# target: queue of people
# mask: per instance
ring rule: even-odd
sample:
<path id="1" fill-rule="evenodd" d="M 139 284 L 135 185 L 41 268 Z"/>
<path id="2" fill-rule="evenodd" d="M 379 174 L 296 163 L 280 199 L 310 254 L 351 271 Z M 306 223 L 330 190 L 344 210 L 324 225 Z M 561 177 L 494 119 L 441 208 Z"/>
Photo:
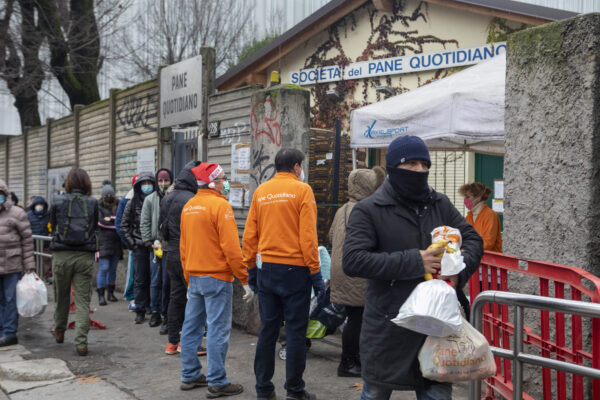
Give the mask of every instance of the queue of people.
<path id="1" fill-rule="evenodd" d="M 243 393 L 243 386 L 229 381 L 225 367 L 231 327 L 234 277 L 242 283 L 244 301 L 257 299 L 262 323 L 254 357 L 256 399 L 277 399 L 274 382 L 275 348 L 282 325 L 286 335 L 286 400 L 317 399 L 316 395 L 308 391 L 303 376 L 306 365 L 306 336 L 312 291 L 319 302 L 326 296 L 326 286 L 321 274 L 317 234 L 317 207 L 312 189 L 304 180 L 305 156 L 299 149 L 283 148 L 275 157 L 276 175 L 254 191 L 241 242 L 233 210 L 226 198 L 230 182 L 219 164 L 196 161 L 188 163 L 174 179 L 169 169 L 159 169 L 157 173 L 141 172 L 132 179 L 132 189 L 118 201 L 110 181 L 103 182 L 99 201 L 91 197 L 91 180 L 84 170 L 74 167 L 65 178 L 65 195 L 57 196 L 50 208 L 43 198 L 33 200 L 28 214 L 12 204 L 7 186 L 0 180 L 0 239 L 0 286 L 1 346 L 16 343 L 17 319 L 14 290 L 20 274 L 34 270 L 32 233 L 52 236 L 52 274 L 56 304 L 52 331 L 57 343 L 64 343 L 71 287 L 77 311 L 74 343 L 79 356 L 88 354 L 90 289 L 95 257 L 99 265 L 95 283 L 100 306 L 115 301 L 116 269 L 125 247 L 129 252 L 125 293 L 138 325 L 144 322 L 149 312 L 151 328 L 161 325 L 159 332 L 167 335 L 166 355 L 181 353 L 181 391 L 207 386 L 207 399 Z M 430 243 L 428 232 L 443 224 L 461 230 L 465 269 L 458 275 L 444 277 L 464 298 L 463 288 L 478 265 L 484 249 L 501 251 L 500 223 L 496 214 L 484 204 L 492 190 L 477 182 L 459 188 L 469 212 L 466 221 L 446 196 L 436 192 L 428 185 L 429 151 L 421 139 L 413 136 L 400 136 L 391 143 L 386 154 L 386 168 L 352 170 L 348 180 L 349 201 L 336 212 L 329 235 L 332 246 L 331 279 L 331 302 L 344 307 L 347 318 L 342 337 L 342 353 L 337 372 L 340 377 L 363 377 L 364 383 L 361 400 L 389 399 L 394 390 L 415 390 L 418 399 L 451 399 L 452 384 L 429 381 L 420 374 L 417 355 L 425 336 L 398 326 L 389 321 L 425 274 L 440 271 L 440 249 L 425 250 Z M 208 354 L 205 374 L 199 355 Z M 201 346 L 206 329 L 206 348 Z"/>

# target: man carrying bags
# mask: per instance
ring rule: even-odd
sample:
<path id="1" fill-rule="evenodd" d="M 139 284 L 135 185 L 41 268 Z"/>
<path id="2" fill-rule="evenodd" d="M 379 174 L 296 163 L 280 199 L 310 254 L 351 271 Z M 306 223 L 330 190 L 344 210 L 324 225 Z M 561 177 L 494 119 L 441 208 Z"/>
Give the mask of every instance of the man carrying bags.
<path id="1" fill-rule="evenodd" d="M 320 272 L 316 226 L 317 211 L 313 191 L 309 185 L 302 182 L 304 178 L 302 164 L 305 157 L 301 151 L 294 149 L 281 149 L 275 157 L 275 167 L 277 174 L 270 180 L 260 185 L 254 192 L 243 236 L 244 260 L 248 266 L 249 286 L 258 294 L 260 315 L 262 324 L 257 345 L 254 367 L 256 378 L 257 399 L 276 399 L 272 381 L 275 364 L 275 347 L 282 321 L 286 324 L 286 380 L 287 400 L 315 400 L 316 396 L 305 391 L 305 384 L 302 378 L 306 360 L 306 333 L 309 316 L 311 286 L 318 298 L 325 294 L 325 286 Z M 257 255 L 262 260 L 261 268 L 257 269 Z"/>

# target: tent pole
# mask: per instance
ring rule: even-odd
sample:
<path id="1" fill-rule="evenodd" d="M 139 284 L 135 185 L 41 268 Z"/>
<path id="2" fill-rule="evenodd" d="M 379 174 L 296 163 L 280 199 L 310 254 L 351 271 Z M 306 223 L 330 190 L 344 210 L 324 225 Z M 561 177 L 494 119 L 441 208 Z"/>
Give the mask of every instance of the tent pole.
<path id="1" fill-rule="evenodd" d="M 356 149 L 352 148 L 352 169 L 355 170 L 357 169 Z"/>

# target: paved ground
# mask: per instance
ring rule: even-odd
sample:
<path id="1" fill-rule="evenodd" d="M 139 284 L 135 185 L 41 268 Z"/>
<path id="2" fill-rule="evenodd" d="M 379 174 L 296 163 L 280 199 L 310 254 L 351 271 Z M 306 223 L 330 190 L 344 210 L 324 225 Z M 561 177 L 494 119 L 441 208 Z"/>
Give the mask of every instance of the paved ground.
<path id="1" fill-rule="evenodd" d="M 66 332 L 64 344 L 56 344 L 49 332 L 52 325 L 53 304 L 52 300 L 43 315 L 30 319 L 21 318 L 19 330 L 20 346 L 0 352 L 0 386 L 5 390 L 13 372 L 3 373 L 3 368 L 18 359 L 33 360 L 35 364 L 43 365 L 41 359 L 53 358 L 58 364 L 63 360 L 74 376 L 58 377 L 56 381 L 42 383 L 37 389 L 18 390 L 8 396 L 12 399 L 58 399 L 63 400 L 108 399 L 112 400 L 131 399 L 191 399 L 204 398 L 205 389 L 197 389 L 187 392 L 179 391 L 181 363 L 178 356 L 165 355 L 166 336 L 160 336 L 157 328 L 150 328 L 147 324 L 137 325 L 133 324 L 134 314 L 127 311 L 126 302 L 122 301 L 103 307 L 98 306 L 95 294 L 92 300 L 92 307 L 96 312 L 91 316 L 107 325 L 107 330 L 91 330 L 89 337 L 89 354 L 86 358 L 76 355 L 73 343 L 73 330 Z M 305 377 L 308 390 L 316 393 L 319 399 L 335 399 L 356 400 L 360 399 L 360 391 L 353 386 L 360 383 L 360 379 L 338 378 L 336 372 L 340 349 L 340 335 L 333 335 L 318 341 L 314 341 L 308 355 Z M 255 337 L 234 328 L 232 333 L 227 361 L 227 368 L 230 380 L 244 385 L 246 391 L 234 399 L 255 399 L 253 368 Z M 285 370 L 283 361 L 277 360 L 275 381 L 279 398 L 284 398 L 283 386 Z M 467 385 L 455 385 L 454 399 L 467 399 Z M 392 400 L 415 399 L 414 394 L 406 392 L 395 392 Z M 57 364 L 56 370 L 62 368 Z M 0 400 L 4 394 L 0 392 Z"/>

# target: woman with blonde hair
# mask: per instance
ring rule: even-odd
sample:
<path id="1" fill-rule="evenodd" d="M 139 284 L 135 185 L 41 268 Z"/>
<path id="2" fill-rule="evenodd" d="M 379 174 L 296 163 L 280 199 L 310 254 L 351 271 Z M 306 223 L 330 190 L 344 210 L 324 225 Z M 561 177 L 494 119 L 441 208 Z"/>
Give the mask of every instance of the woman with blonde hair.
<path id="1" fill-rule="evenodd" d="M 475 182 L 463 185 L 459 189 L 459 193 L 465 198 L 464 201 L 465 206 L 469 211 L 466 217 L 466 221 L 474 227 L 478 234 L 482 237 L 484 244 L 484 250 L 502 252 L 502 242 L 500 220 L 497 214 L 487 206 L 486 202 L 493 191 L 484 184 L 479 182 Z"/>

